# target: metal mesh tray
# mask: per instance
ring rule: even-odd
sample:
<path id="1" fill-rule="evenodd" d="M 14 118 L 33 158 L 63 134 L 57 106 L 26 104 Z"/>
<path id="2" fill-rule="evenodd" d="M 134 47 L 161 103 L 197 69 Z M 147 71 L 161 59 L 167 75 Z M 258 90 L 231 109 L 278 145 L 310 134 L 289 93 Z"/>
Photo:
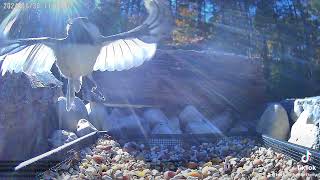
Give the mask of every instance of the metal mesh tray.
<path id="1" fill-rule="evenodd" d="M 263 144 L 267 147 L 269 147 L 276 151 L 286 155 L 287 156 L 299 162 L 304 154 L 305 156 L 308 150 L 311 154 L 311 160 L 306 163 L 307 164 L 311 166 L 315 166 L 316 168 L 316 172 L 320 172 L 320 152 L 313 149 L 308 148 L 298 145 L 283 141 L 275 139 L 265 135 L 262 135 L 262 140 Z"/>
<path id="2" fill-rule="evenodd" d="M 189 145 L 194 145 L 196 146 L 206 142 L 210 143 L 214 143 L 228 138 L 238 138 L 240 139 L 246 137 L 254 139 L 261 144 L 261 140 L 260 135 L 253 133 L 238 133 L 225 135 L 217 134 L 163 134 L 151 135 L 147 137 L 139 136 L 129 136 L 131 137 L 120 136 L 111 132 L 98 132 L 97 139 L 103 136 L 115 140 L 123 146 L 127 142 L 132 142 L 141 143 L 145 145 L 150 147 L 157 146 L 164 146 L 170 148 L 177 146 L 181 146 L 181 147 Z M 52 167 L 48 170 L 55 172 L 63 171 L 64 167 L 63 167 L 65 163 L 71 162 L 74 158 L 73 156 L 69 156 L 68 158 Z M 42 172 L 36 175 L 39 180 L 43 175 L 44 172 Z M 95 142 L 94 142 L 86 147 L 92 146 Z M 76 152 L 73 148 L 70 152 Z M 152 160 L 146 159 L 147 162 Z M 180 159 L 175 161 L 181 161 Z"/>
<path id="3" fill-rule="evenodd" d="M 198 145 L 205 142 L 209 142 L 213 143 L 226 138 L 235 137 L 241 138 L 246 137 L 255 138 L 260 140 L 260 136 L 259 134 L 251 133 L 237 133 L 224 135 L 218 134 L 161 134 L 151 135 L 147 137 L 136 136 L 126 137 L 114 135 L 111 133 L 107 133 L 121 144 L 123 144 L 129 141 L 133 141 L 138 143 L 142 143 L 148 146 L 160 146 L 173 147 L 177 145 L 181 146 L 186 145 Z"/>
<path id="4" fill-rule="evenodd" d="M 117 137 L 112 135 L 112 132 L 109 133 L 101 131 L 99 132 L 92 133 L 84 137 L 80 138 L 75 142 L 71 142 L 65 145 L 58 150 L 52 151 L 45 153 L 47 155 L 41 157 L 37 159 L 33 158 L 33 162 L 11 175 L 21 175 L 28 173 L 29 177 L 40 177 L 43 175 L 43 171 L 49 169 L 54 171 L 58 171 L 65 162 L 70 161 L 74 158 L 74 154 L 69 152 L 76 152 L 85 147 L 88 147 L 94 144 L 99 137 L 106 136 L 111 137 L 116 140 L 121 144 L 130 141 L 134 141 L 138 143 L 143 143 L 148 146 L 162 145 L 163 146 L 174 146 L 178 145 L 183 146 L 187 144 L 197 145 L 203 142 L 216 142 L 225 138 L 234 137 L 240 137 L 238 138 L 248 137 L 256 139 L 260 144 L 266 147 L 269 147 L 276 151 L 285 155 L 297 161 L 300 161 L 302 156 L 306 154 L 307 150 L 312 154 L 312 159 L 306 164 L 311 165 L 316 167 L 316 172 L 319 172 L 320 168 L 320 152 L 313 149 L 308 148 L 287 142 L 275 139 L 265 135 L 243 133 L 241 134 L 230 134 L 227 136 L 208 134 L 204 134 L 198 135 L 194 134 L 182 135 L 168 135 L 166 134 L 150 136 L 151 137 L 129 137 L 131 138 Z M 46 160 L 55 158 L 58 157 L 63 157 L 63 160 L 58 163 L 54 162 L 55 163 L 49 162 L 52 164 L 45 163 Z"/>

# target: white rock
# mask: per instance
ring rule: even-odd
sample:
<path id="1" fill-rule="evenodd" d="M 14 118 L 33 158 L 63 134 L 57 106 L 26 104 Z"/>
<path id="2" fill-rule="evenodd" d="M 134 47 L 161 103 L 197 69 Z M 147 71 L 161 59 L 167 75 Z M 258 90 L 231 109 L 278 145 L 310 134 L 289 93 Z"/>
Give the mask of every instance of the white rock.
<path id="1" fill-rule="evenodd" d="M 163 123 L 167 123 L 169 121 L 166 115 L 159 109 L 152 108 L 154 109 L 149 109 L 145 111 L 144 112 L 143 117 L 146 121 L 147 122 L 148 122 L 151 129 L 152 129 L 158 124 Z"/>
<path id="2" fill-rule="evenodd" d="M 233 119 L 232 114 L 228 111 L 226 111 L 213 118 L 211 122 L 222 132 L 225 133 L 232 127 L 233 123 Z"/>
<path id="3" fill-rule="evenodd" d="M 159 174 L 159 171 L 155 169 L 153 169 L 152 168 L 151 175 L 155 176 Z"/>
<path id="4" fill-rule="evenodd" d="M 210 166 L 207 166 L 203 167 L 201 171 L 204 176 L 206 177 L 213 174 L 213 173 L 220 172 L 215 168 Z"/>
<path id="5" fill-rule="evenodd" d="M 170 121 L 168 118 L 161 110 L 157 109 L 148 109 L 150 110 L 146 110 L 144 113 L 145 122 L 151 127 L 151 134 L 179 134 L 183 133 L 181 131 L 179 119 L 175 117 L 170 119 Z"/>
<path id="6" fill-rule="evenodd" d="M 54 131 L 48 140 L 53 148 L 55 148 L 65 144 L 66 143 L 70 142 L 78 138 L 75 133 L 66 131 L 64 130 L 58 130 Z"/>
<path id="7" fill-rule="evenodd" d="M 103 122 L 102 123 L 102 130 L 107 131 L 112 131 L 110 130 L 116 131 L 120 131 L 120 126 L 118 120 L 124 117 L 125 117 L 123 113 L 117 108 L 114 108 L 111 112 L 111 114 L 105 118 Z"/>
<path id="8" fill-rule="evenodd" d="M 135 114 L 132 114 L 132 115 L 121 118 L 118 121 L 119 129 L 121 130 L 121 134 L 124 135 L 128 136 L 133 135 L 141 135 L 146 136 L 150 134 L 150 130 L 148 125 L 143 118 L 141 118 Z"/>
<path id="9" fill-rule="evenodd" d="M 156 125 L 154 125 L 156 126 L 152 129 L 151 134 L 173 134 L 173 132 L 168 123 L 160 123 Z"/>
<path id="10" fill-rule="evenodd" d="M 87 110 L 89 115 L 88 120 L 91 124 L 99 130 L 102 130 L 102 127 L 104 123 L 105 119 L 107 119 L 108 115 L 108 113 L 104 105 L 104 104 L 96 102 L 91 102 L 87 104 L 86 107 Z"/>
<path id="11" fill-rule="evenodd" d="M 180 123 L 181 127 L 185 133 L 192 134 L 210 134 L 208 133 L 220 134 L 222 133 L 219 129 L 206 118 L 193 106 L 189 105 L 190 106 L 186 106 L 184 110 L 180 113 L 179 117 L 180 119 Z"/>
<path id="12" fill-rule="evenodd" d="M 312 118 L 312 115 L 310 111 L 308 110 L 304 110 L 297 120 L 293 125 L 291 129 L 291 133 L 290 137 L 289 142 L 307 147 L 312 148 L 316 145 L 317 141 L 317 133 L 318 127 L 310 121 L 310 118 Z"/>
<path id="13" fill-rule="evenodd" d="M 222 132 L 217 128 L 210 123 L 206 123 L 192 122 L 188 124 L 187 124 L 185 128 L 184 127 L 184 132 L 190 134 L 222 134 Z"/>
<path id="14" fill-rule="evenodd" d="M 179 115 L 180 123 L 182 127 L 186 126 L 188 123 L 192 123 L 195 122 L 200 123 L 206 119 L 194 106 L 190 105 L 189 105 L 184 108 L 184 109 Z"/>
<path id="15" fill-rule="evenodd" d="M 88 167 L 85 172 L 86 172 L 87 175 L 91 175 L 91 176 L 96 174 L 97 172 L 97 170 L 93 167 Z"/>
<path id="16" fill-rule="evenodd" d="M 296 122 L 299 117 L 304 110 L 303 111 L 303 106 L 302 106 L 300 101 L 299 100 L 295 100 L 294 102 L 294 106 L 290 114 L 290 116 L 294 123 L 295 122 Z"/>
<path id="17" fill-rule="evenodd" d="M 86 119 L 88 118 L 88 114 L 85 106 L 81 99 L 80 99 L 77 97 L 75 97 L 74 103 L 72 106 L 70 111 L 68 112 L 66 109 L 66 98 L 64 97 L 59 97 L 57 102 L 56 105 L 56 109 L 59 121 L 59 128 L 71 131 L 76 132 L 77 128 L 77 124 L 80 119 Z"/>
<path id="18" fill-rule="evenodd" d="M 82 120 L 79 120 L 77 127 L 77 132 L 76 134 L 80 137 L 84 136 L 92 132 L 97 131 L 97 129 L 88 121 L 84 119 L 80 119 Z"/>
<path id="19" fill-rule="evenodd" d="M 168 123 L 172 131 L 172 134 L 182 134 L 180 123 L 180 122 L 179 118 L 175 117 L 173 117 L 169 119 L 169 123 Z"/>
<path id="20" fill-rule="evenodd" d="M 117 170 L 114 174 L 115 179 L 123 179 L 123 173 L 119 170 Z"/>
<path id="21" fill-rule="evenodd" d="M 312 112 L 312 117 L 311 115 L 310 120 L 314 122 L 315 125 L 320 119 L 320 96 L 316 96 L 314 97 L 309 97 L 302 99 L 296 99 L 294 102 L 294 106 L 292 111 L 290 115 L 292 120 L 295 122 L 304 110 L 309 110 L 311 114 Z"/>
<path id="22" fill-rule="evenodd" d="M 312 113 L 311 117 L 307 123 L 310 123 L 315 124 L 320 123 L 320 103 L 319 105 L 320 101 L 319 103 L 315 104 L 312 109 L 311 113 Z"/>
<path id="23" fill-rule="evenodd" d="M 268 135 L 274 138 L 281 140 L 287 140 L 290 128 L 287 113 L 283 107 L 279 104 L 270 104 L 266 109 L 262 115 L 258 123 L 256 128 L 257 132 Z"/>
<path id="24" fill-rule="evenodd" d="M 244 166 L 243 169 L 244 170 L 243 173 L 246 174 L 250 174 L 253 170 L 253 166 L 251 165 L 247 165 L 249 166 Z"/>

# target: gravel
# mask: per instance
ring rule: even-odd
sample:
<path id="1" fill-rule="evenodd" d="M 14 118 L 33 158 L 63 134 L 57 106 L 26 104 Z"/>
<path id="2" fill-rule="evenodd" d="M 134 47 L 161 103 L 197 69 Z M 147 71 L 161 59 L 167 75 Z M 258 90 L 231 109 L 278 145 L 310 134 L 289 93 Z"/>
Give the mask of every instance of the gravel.
<path id="1" fill-rule="evenodd" d="M 206 180 L 221 179 L 284 179 L 307 179 L 314 174 L 303 169 L 303 164 L 274 151 L 261 146 L 255 139 L 234 137 L 225 138 L 215 143 L 202 143 L 198 146 L 184 145 L 182 147 L 178 145 L 170 148 L 162 146 L 158 146 L 148 147 L 147 145 L 133 142 L 128 142 L 122 145 L 108 137 L 99 138 L 96 144 L 91 147 L 86 148 L 75 154 L 75 158 L 62 164 L 58 171 L 46 171 L 42 178 L 45 179 L 108 179 L 125 180 L 138 179 L 155 180 L 202 179 Z"/>

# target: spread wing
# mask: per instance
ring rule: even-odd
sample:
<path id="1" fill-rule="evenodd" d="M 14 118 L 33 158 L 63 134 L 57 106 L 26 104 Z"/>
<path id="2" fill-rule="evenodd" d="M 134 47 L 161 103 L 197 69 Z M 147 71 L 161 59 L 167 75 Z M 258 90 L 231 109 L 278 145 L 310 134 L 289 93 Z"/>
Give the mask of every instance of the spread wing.
<path id="1" fill-rule="evenodd" d="M 40 38 L 31 38 L 25 39 L 9 40 L 8 37 L 10 34 L 13 26 L 23 10 L 22 8 L 15 7 L 11 12 L 0 24 L 0 71 L 3 75 L 7 72 L 24 72 L 30 74 L 42 72 L 49 72 L 52 66 L 55 61 L 55 57 L 53 52 L 50 47 L 56 43 L 57 39 L 50 38 L 46 37 Z"/>
<path id="2" fill-rule="evenodd" d="M 1 70 L 3 76 L 7 72 L 24 72 L 28 74 L 31 74 L 45 72 L 49 72 L 56 59 L 53 50 L 47 45 L 54 42 L 55 40 L 49 38 L 31 39 L 23 39 L 11 41 L 9 40 L 0 40 L 0 63 L 2 60 Z"/>
<path id="3" fill-rule="evenodd" d="M 94 66 L 94 70 L 106 71 L 104 70 L 112 71 L 116 70 L 119 71 L 130 68 L 140 66 L 144 62 L 150 60 L 154 55 L 156 51 L 158 41 L 167 36 L 171 33 L 171 29 L 173 24 L 173 20 L 172 18 L 168 0 L 144 0 L 144 3 L 149 15 L 145 21 L 139 26 L 127 32 L 122 33 L 106 37 L 101 37 L 100 39 L 104 44 Z"/>

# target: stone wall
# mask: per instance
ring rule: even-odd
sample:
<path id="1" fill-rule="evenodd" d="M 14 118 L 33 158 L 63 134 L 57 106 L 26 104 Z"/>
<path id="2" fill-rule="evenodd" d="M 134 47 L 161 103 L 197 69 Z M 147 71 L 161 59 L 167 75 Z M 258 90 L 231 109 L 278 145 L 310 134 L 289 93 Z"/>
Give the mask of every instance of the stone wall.
<path id="1" fill-rule="evenodd" d="M 61 88 L 62 84 L 50 73 L 43 73 L 31 76 L 23 73 L 13 74 L 8 73 L 4 76 L 0 76 L 0 160 L 26 160 L 49 150 L 48 139 L 49 135 L 56 129 L 57 129 L 58 123 L 55 113 L 53 110 L 55 101 L 61 94 Z"/>

